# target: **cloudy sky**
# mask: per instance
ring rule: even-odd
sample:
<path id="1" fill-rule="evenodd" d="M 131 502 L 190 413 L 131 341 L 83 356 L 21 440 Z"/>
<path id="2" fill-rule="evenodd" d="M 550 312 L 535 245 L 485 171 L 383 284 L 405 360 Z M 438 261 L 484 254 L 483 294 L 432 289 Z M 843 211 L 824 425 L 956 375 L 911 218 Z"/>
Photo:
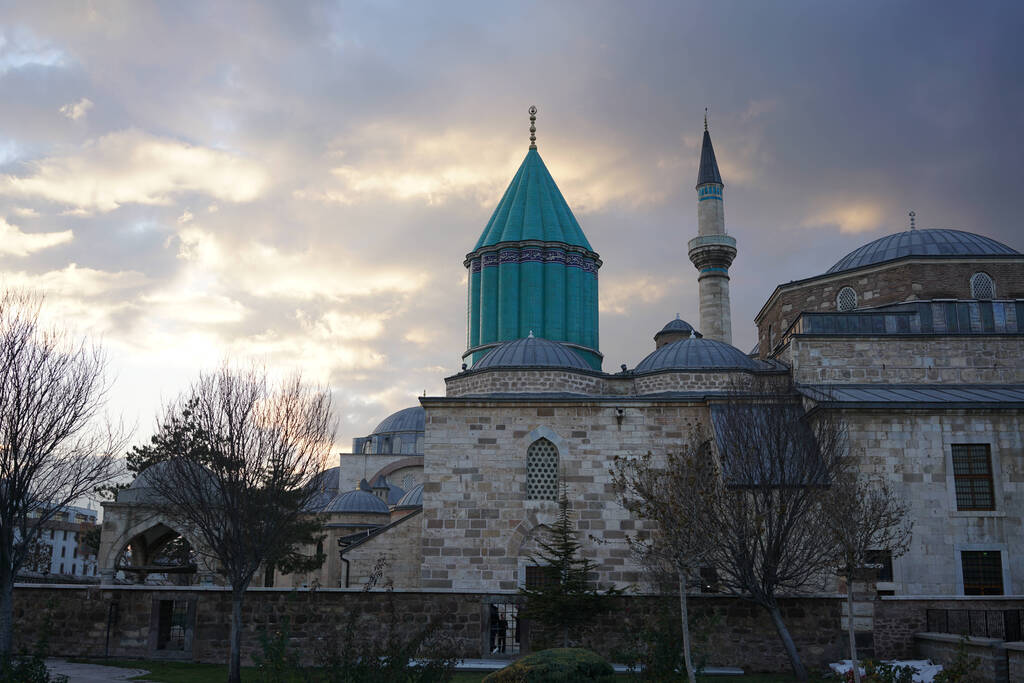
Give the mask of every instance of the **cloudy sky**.
<path id="1" fill-rule="evenodd" d="M 421 394 L 443 394 L 443 377 L 457 370 L 465 343 L 466 274 L 462 264 L 528 147 L 527 106 L 537 104 L 539 150 L 604 264 L 601 273 L 601 345 L 608 368 L 635 364 L 653 349 L 652 334 L 677 313 L 698 320 L 695 271 L 686 257 L 686 240 L 696 234 L 695 181 L 704 106 L 710 107 L 711 128 L 726 187 L 726 227 L 740 242 L 732 273 L 734 342 L 746 351 L 754 344 L 753 316 L 776 284 L 820 273 L 855 246 L 906 227 L 908 210 L 916 209 L 919 226 L 967 228 L 1024 250 L 1021 133 L 1024 4 L 1016 2 L 384 2 L 12 2 L 0 0 L 0 270 L 3 284 L 44 289 L 51 317 L 103 340 L 117 376 L 111 407 L 147 438 L 159 405 L 222 358 L 256 359 L 281 372 L 294 369 L 334 389 L 342 446 Z"/>

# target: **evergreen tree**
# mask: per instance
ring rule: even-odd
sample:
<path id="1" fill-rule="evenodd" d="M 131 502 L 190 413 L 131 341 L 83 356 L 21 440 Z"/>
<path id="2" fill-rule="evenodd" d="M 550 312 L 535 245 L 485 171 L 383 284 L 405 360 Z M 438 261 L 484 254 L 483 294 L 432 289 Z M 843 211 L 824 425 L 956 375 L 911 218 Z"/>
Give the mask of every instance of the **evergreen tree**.
<path id="1" fill-rule="evenodd" d="M 608 608 L 606 598 L 621 594 L 620 590 L 612 587 L 602 591 L 590 578 L 599 565 L 583 556 L 564 484 L 560 491 L 558 517 L 554 523 L 541 525 L 541 535 L 535 540 L 539 550 L 530 557 L 531 562 L 543 568 L 543 579 L 537 585 L 520 588 L 520 593 L 527 599 L 520 616 L 538 621 L 545 626 L 561 632 L 563 647 L 569 647 L 569 631 L 586 624 Z"/>

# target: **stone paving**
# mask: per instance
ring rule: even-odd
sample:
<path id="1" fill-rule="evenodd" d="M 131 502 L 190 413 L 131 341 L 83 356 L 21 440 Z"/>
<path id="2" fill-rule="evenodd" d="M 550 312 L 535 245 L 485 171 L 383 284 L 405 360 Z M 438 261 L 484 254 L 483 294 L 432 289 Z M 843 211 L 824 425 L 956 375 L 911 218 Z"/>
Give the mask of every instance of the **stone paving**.
<path id="1" fill-rule="evenodd" d="M 63 675 L 68 677 L 69 683 L 107 683 L 113 681 L 126 681 L 149 672 L 142 669 L 132 669 L 82 663 L 74 663 L 59 659 L 49 658 L 46 662 L 47 667 L 52 675 Z"/>

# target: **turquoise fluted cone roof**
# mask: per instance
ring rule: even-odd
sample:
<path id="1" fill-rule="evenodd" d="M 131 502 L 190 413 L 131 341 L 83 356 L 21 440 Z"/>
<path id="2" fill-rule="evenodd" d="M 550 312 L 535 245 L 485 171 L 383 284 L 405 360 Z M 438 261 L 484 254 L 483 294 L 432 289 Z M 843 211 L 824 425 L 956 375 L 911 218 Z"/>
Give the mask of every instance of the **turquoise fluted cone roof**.
<path id="1" fill-rule="evenodd" d="M 591 250 L 591 246 L 536 149 L 530 149 L 475 246 L 474 250 L 504 242 L 531 240 L 561 242 Z"/>

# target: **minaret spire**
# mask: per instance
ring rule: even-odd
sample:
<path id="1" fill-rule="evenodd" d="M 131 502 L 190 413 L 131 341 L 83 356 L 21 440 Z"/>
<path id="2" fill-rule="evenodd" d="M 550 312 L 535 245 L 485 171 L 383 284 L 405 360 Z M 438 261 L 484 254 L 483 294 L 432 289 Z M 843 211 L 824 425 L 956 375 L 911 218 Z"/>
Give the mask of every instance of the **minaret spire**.
<path id="1" fill-rule="evenodd" d="M 530 117 L 530 144 L 529 149 L 533 150 L 537 150 L 536 139 L 536 126 L 535 126 L 537 110 L 536 106 L 531 105 L 528 110 Z"/>
<path id="2" fill-rule="evenodd" d="M 728 270 L 737 253 L 735 239 L 726 234 L 724 219 L 723 184 L 708 129 L 706 107 L 705 112 L 705 123 L 696 189 L 698 197 L 698 236 L 688 242 L 688 256 L 699 272 L 698 278 L 700 297 L 700 327 L 705 337 L 731 344 L 731 318 Z"/>

